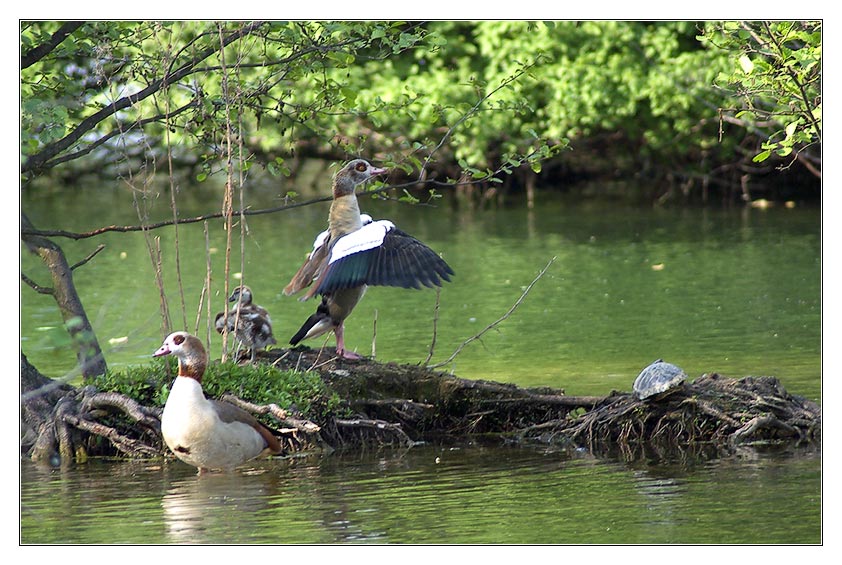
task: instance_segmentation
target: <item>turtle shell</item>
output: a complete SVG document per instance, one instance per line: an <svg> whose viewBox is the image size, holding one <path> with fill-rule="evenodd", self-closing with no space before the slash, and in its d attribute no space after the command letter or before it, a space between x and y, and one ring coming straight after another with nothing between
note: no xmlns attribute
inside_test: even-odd
<svg viewBox="0 0 842 565"><path fill-rule="evenodd" d="M686 380L687 376L682 369L673 364L665 362L660 358L642 370L634 382L633 386L634 394L638 399L643 400L658 395L663 395L676 389Z"/></svg>

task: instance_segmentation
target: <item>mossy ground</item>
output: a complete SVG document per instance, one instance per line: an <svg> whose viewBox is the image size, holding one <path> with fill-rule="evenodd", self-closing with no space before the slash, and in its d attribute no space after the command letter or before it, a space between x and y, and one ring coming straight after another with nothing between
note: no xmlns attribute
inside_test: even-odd
<svg viewBox="0 0 842 565"><path fill-rule="evenodd" d="M254 365L232 361L220 362L210 362L201 384L208 398L220 398L225 394L232 394L255 404L265 405L274 404L285 410L300 413L303 417L316 421L324 421L327 417L343 413L341 398L324 381L319 373L312 371L299 371L292 369L280 369L270 364L258 363ZM140 403L149 406L163 407L166 402L171 384L176 374L176 360L171 358L153 360L149 363L117 371L111 371L94 379L90 384L101 392L117 392L130 397Z"/></svg>

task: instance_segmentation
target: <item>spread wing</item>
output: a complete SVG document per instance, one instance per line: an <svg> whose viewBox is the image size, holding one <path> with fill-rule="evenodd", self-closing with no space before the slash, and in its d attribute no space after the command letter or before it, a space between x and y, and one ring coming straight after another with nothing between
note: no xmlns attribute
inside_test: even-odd
<svg viewBox="0 0 842 565"><path fill-rule="evenodd" d="M326 230L317 235L314 241L312 250L308 255L304 263L299 269L284 289L283 293L288 296L297 293L311 285L320 275L322 270L326 268L328 264L328 258L331 246L330 230ZM364 226L371 224L372 220L371 216L367 214L361 214L361 219ZM309 292L305 299L314 294Z"/></svg>
<svg viewBox="0 0 842 565"><path fill-rule="evenodd" d="M308 294L322 294L363 285L376 286L393 286L405 288L415 288L441 286L443 281L449 281L454 272L451 268L438 254L423 243L397 228L390 221L380 220L369 224L360 229L337 240L331 251L327 266L319 277L318 286Z"/></svg>

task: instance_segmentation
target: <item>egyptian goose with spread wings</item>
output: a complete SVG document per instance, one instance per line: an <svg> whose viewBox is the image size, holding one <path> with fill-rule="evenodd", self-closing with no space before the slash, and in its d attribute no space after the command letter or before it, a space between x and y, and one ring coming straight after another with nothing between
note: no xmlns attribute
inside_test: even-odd
<svg viewBox="0 0 842 565"><path fill-rule="evenodd" d="M415 288L441 286L442 281L449 281L454 272L439 255L423 243L397 228L388 220L371 221L369 216L361 215L354 188L375 176L387 172L361 159L351 161L336 173L333 182L333 201L330 209L328 229L318 235L306 260L283 291L286 296L311 287L301 300L306 300L318 294L323 298L316 311L290 340L291 345L333 331L336 337L336 351L339 356L349 359L360 359L359 355L345 350L344 337L344 322L370 285Z"/></svg>
<svg viewBox="0 0 842 565"><path fill-rule="evenodd" d="M282 451L279 440L251 414L228 402L207 399L204 395L201 382L208 362L207 354L201 341L193 335L179 331L169 335L153 356L175 355L178 360L178 374L171 388L161 419L161 431L165 442L178 459L199 469L200 474L212 470L229 470L261 455L276 454Z"/></svg>

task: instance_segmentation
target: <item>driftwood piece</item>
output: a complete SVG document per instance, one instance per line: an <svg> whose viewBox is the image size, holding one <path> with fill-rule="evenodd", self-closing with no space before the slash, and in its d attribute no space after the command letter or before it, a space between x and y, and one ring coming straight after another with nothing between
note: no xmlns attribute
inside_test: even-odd
<svg viewBox="0 0 842 565"><path fill-rule="evenodd" d="M350 443L349 439L356 432L353 443L370 443L375 442L380 445L397 445L409 447L415 443L402 429L400 425L385 421L359 418L349 419L336 418L333 422L339 432L336 437L341 438L343 445Z"/></svg>
<svg viewBox="0 0 842 565"><path fill-rule="evenodd" d="M308 420L292 417L289 412L272 403L265 405L257 405L239 398L231 394L224 394L221 398L221 400L234 404L247 411L257 414L267 414L272 416L279 422L285 425L292 430L298 431L306 433L315 434L320 431L320 426Z"/></svg>

